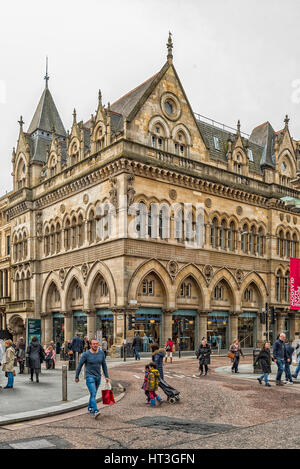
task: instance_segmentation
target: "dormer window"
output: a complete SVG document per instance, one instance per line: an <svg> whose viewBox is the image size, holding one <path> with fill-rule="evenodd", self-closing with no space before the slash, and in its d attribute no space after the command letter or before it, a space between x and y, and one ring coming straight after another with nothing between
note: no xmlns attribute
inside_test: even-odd
<svg viewBox="0 0 300 469"><path fill-rule="evenodd" d="M250 149L249 147L248 152L249 161L254 162L253 154L252 149Z"/></svg>
<svg viewBox="0 0 300 469"><path fill-rule="evenodd" d="M215 136L213 137L214 141L214 145L216 150L220 150L219 139L219 138Z"/></svg>

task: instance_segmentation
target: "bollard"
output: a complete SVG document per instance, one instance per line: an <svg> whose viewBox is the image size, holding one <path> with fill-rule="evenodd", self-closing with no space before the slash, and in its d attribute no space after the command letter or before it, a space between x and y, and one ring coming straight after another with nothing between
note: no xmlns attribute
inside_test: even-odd
<svg viewBox="0 0 300 469"><path fill-rule="evenodd" d="M66 365L63 365L62 368L62 399L63 401L67 401L67 378L68 370Z"/></svg>

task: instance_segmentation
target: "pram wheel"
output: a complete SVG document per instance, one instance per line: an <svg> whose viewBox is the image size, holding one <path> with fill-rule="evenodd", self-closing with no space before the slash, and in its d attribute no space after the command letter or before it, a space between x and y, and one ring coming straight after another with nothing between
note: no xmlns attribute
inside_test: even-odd
<svg viewBox="0 0 300 469"><path fill-rule="evenodd" d="M174 397L170 397L172 398L169 398L169 402L172 404L175 404L176 403L176 399Z"/></svg>
<svg viewBox="0 0 300 469"><path fill-rule="evenodd" d="M180 401L180 397L179 396L175 396L176 401Z"/></svg>

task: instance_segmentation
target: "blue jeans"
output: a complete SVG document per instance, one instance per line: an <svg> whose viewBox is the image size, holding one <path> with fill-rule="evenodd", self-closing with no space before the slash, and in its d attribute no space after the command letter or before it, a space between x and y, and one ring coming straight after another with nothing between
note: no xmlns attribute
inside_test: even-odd
<svg viewBox="0 0 300 469"><path fill-rule="evenodd" d="M8 380L7 387L13 387L14 381L14 379L13 372L8 372Z"/></svg>
<svg viewBox="0 0 300 469"><path fill-rule="evenodd" d="M239 355L236 355L234 359L234 361L232 365L232 370L236 371L234 372L236 373L238 372L239 358L240 358Z"/></svg>
<svg viewBox="0 0 300 469"><path fill-rule="evenodd" d="M278 369L276 379L276 381L281 381L281 377L285 367L285 361L283 359L279 359L279 357L276 362Z"/></svg>
<svg viewBox="0 0 300 469"><path fill-rule="evenodd" d="M135 350L134 348L135 352L135 357L136 359L140 359L139 350L139 346L135 346Z"/></svg>
<svg viewBox="0 0 300 469"><path fill-rule="evenodd" d="M90 394L90 398L88 406L88 408L92 410L93 413L98 412L96 397L98 389L100 385L101 381L101 377L95 378L97 377L87 377L86 380L86 384L89 390Z"/></svg>
<svg viewBox="0 0 300 469"><path fill-rule="evenodd" d="M296 379L300 371L300 361L299 359L297 367L294 373L294 377L295 375Z"/></svg>
<svg viewBox="0 0 300 469"><path fill-rule="evenodd" d="M290 362L285 362L285 376L286 380L292 382L292 377L290 369Z"/></svg>
<svg viewBox="0 0 300 469"><path fill-rule="evenodd" d="M268 373L263 373L258 379L262 380L263 378L264 380L266 385L267 383L268 385Z"/></svg>

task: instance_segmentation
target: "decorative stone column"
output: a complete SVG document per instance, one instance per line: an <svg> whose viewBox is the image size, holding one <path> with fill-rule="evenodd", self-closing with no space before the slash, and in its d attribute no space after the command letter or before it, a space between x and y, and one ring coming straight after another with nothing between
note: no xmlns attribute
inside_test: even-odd
<svg viewBox="0 0 300 469"><path fill-rule="evenodd" d="M66 341L70 340L71 342L73 338L73 312L71 311L66 311L61 313L64 315L64 340Z"/></svg>
<svg viewBox="0 0 300 469"><path fill-rule="evenodd" d="M238 312L230 312L230 325L229 338L230 344L232 344L234 340L238 338L238 318L240 313Z"/></svg>
<svg viewBox="0 0 300 469"><path fill-rule="evenodd" d="M164 309L162 310L164 317L164 324L162 342L165 345L168 339L168 338L172 338L172 316L176 309Z"/></svg>
<svg viewBox="0 0 300 469"><path fill-rule="evenodd" d="M96 310L85 310L83 311L87 316L87 336L89 340L97 338L96 337Z"/></svg>
<svg viewBox="0 0 300 469"><path fill-rule="evenodd" d="M277 323L276 321L277 331L277 335L281 333L284 329L284 319L287 314L286 313L281 311L277 311L276 313Z"/></svg>
<svg viewBox="0 0 300 469"><path fill-rule="evenodd" d="M197 331L195 343L198 344L200 344L200 342L203 337L207 338L207 331L208 315L209 311L198 310L198 329Z"/></svg>
<svg viewBox="0 0 300 469"><path fill-rule="evenodd" d="M53 332L52 313L46 312L42 313L40 313L40 314L42 321L42 336L41 341L42 339L42 344L47 347L49 346L51 340L53 340Z"/></svg>

